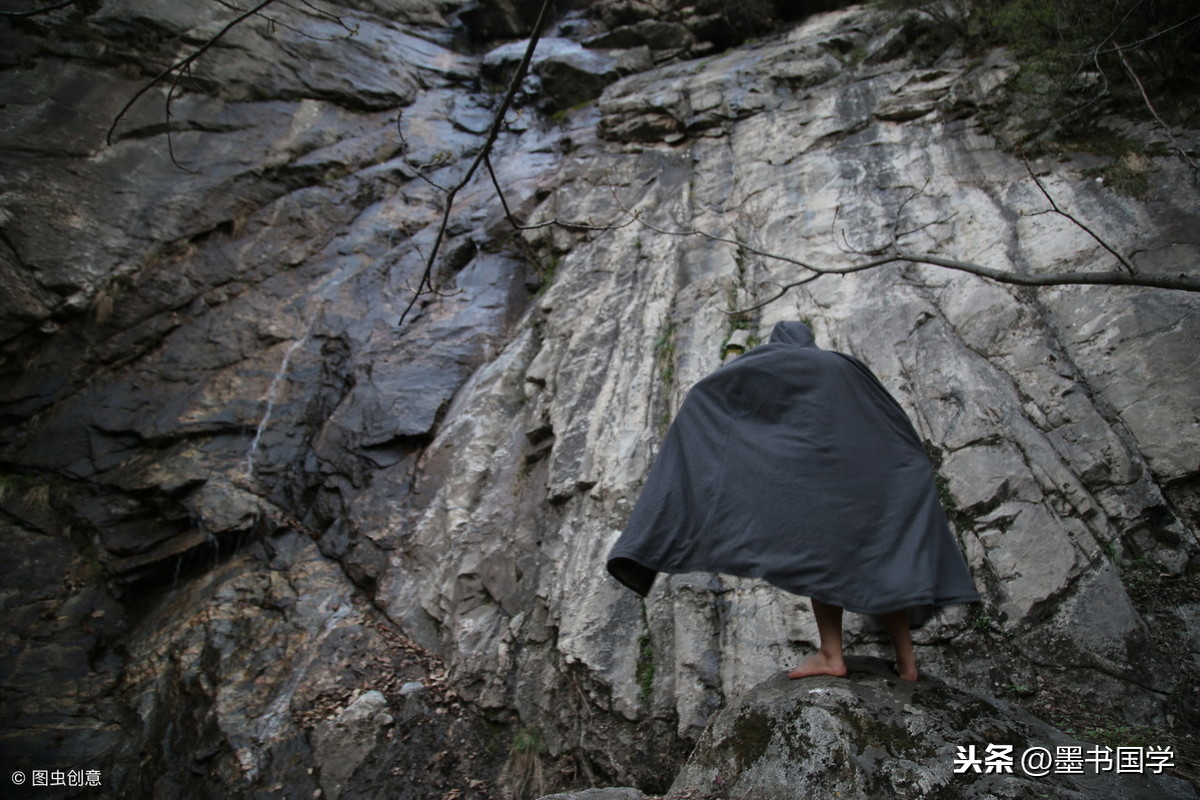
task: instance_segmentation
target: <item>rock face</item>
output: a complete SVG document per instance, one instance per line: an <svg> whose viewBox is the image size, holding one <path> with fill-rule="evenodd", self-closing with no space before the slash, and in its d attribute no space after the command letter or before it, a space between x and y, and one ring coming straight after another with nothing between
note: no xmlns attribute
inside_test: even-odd
<svg viewBox="0 0 1200 800"><path fill-rule="evenodd" d="M820 344L862 358L909 411L937 466L944 499L986 604L973 614L953 610L917 634L922 667L958 686L1004 695L1061 722L1188 731L1199 725L1200 553L1199 301L1181 292L1090 287L1017 289L929 266L889 267L811 281L762 308L730 316L820 266L857 264L888 245L1025 272L1120 269L1097 241L1050 206L1041 188L1145 272L1196 272L1197 187L1155 129L1114 118L1095 121L1147 152L1136 159L1072 149L1026 163L998 146L992 130L1011 131L1001 99L1017 68L1000 53L974 58L923 46L922 25L851 7L783 24L779 4L596 2L563 14L547 36L561 41L538 78L563 90L551 106L532 89L510 115L490 158L515 218L547 225L514 232L484 169L455 196L429 293L399 326L440 228L447 194L483 144L498 98L487 76L505 63L497 36L524 35L529 3L504 3L503 30L452 0L275 5L219 37L175 87L156 85L105 135L120 110L152 77L217 35L238 13L224 4L116 0L4 20L0 192L0 531L4 541L0 751L11 768L101 769L105 785L126 796L368 795L502 797L605 784L663 792L716 708L812 649L817 634L805 602L753 582L699 574L662 580L645 603L608 580L601 566L686 387L719 366L736 331L752 346L780 319L808 319ZM847 638L854 652L880 653L881 639L853 620ZM1134 197L1113 187L1116 168L1140 170L1146 192Z"/></svg>
<svg viewBox="0 0 1200 800"><path fill-rule="evenodd" d="M1073 770L1075 765L1116 763L1116 750L1073 740L1036 719L983 698L952 689L939 680L926 678L914 684L898 680L881 659L850 659L848 679L820 677L791 682L783 673L733 699L711 722L666 797L799 799L817 796L874 800L942 798L1109 798L1121 800L1198 797L1191 784L1170 775L1162 763L1174 763L1173 756L1137 772L1118 773L1114 767ZM1142 764L1157 747L1151 745L1136 748Z"/></svg>

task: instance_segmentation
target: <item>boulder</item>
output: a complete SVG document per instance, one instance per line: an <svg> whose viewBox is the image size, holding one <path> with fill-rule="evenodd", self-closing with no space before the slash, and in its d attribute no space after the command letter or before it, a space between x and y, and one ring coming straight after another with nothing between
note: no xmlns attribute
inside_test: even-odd
<svg viewBox="0 0 1200 800"><path fill-rule="evenodd" d="M916 683L901 681L880 658L851 657L849 678L819 676L791 682L781 673L734 698L711 721L666 797L744 798L787 800L817 797L882 800L928 798L1028 798L1158 800L1199 797L1193 786L1172 774L1174 755L1155 746L1127 744L1142 762L1138 772L1116 772L1117 751L1078 740L995 699L955 689L937 678L924 677Z"/></svg>
<svg viewBox="0 0 1200 800"><path fill-rule="evenodd" d="M646 796L638 789L627 787L618 787L616 788L594 788L576 792L566 792L547 795L538 800L643 800Z"/></svg>
<svg viewBox="0 0 1200 800"><path fill-rule="evenodd" d="M606 87L624 75L650 66L649 52L643 47L632 47L611 52L586 48L577 42L565 38L547 37L539 40L530 64L530 72L540 79L540 91L536 92L537 101L545 111L556 111L584 103L598 96ZM482 65L486 75L507 84L528 47L528 39L505 44L495 48L484 56Z"/></svg>

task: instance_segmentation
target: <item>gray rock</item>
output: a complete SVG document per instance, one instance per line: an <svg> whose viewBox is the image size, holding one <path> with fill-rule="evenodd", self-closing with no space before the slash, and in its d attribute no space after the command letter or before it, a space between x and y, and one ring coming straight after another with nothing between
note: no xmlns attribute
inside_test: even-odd
<svg viewBox="0 0 1200 800"><path fill-rule="evenodd" d="M375 689L363 693L335 716L317 726L312 733L314 759L320 770L320 783L325 797L336 800L346 789L353 774L375 748L379 735L395 721L387 711L387 699Z"/></svg>
<svg viewBox="0 0 1200 800"><path fill-rule="evenodd" d="M712 720L666 797L765 798L787 800L822 796L869 800L913 799L945 795L960 798L1112 798L1194 798L1199 796L1187 782L1170 774L1171 769L1122 774L1086 766L1089 753L1098 746L1073 739L1034 718L982 696L960 692L931 677L912 683L898 680L882 660L849 659L849 678L814 677L790 682L783 673L731 700ZM1083 768L1080 774L1064 774L1054 765L1074 747ZM1030 751L1044 752L1055 760L1043 769L1023 760ZM996 760L1007 765L999 770L989 767L990 755L998 747L1008 748Z"/></svg>
<svg viewBox="0 0 1200 800"><path fill-rule="evenodd" d="M596 788L575 792L566 792L543 796L538 800L643 800L646 796L639 790L628 787L618 788Z"/></svg>
<svg viewBox="0 0 1200 800"><path fill-rule="evenodd" d="M620 26L603 34L591 37L584 41L585 46L593 48L632 48L644 46L654 50L687 50L695 44L695 38L685 26L679 23L661 20L646 19L629 25Z"/></svg>
<svg viewBox="0 0 1200 800"><path fill-rule="evenodd" d="M552 111L569 108L597 97L607 85L618 79L622 73L622 62L612 55L602 51L585 48L575 41L563 38L545 37L538 42L530 66L530 71L541 79L541 89L536 98L546 110ZM506 82L527 49L529 41L520 41L498 46L483 57L483 67L490 74Z"/></svg>
<svg viewBox="0 0 1200 800"><path fill-rule="evenodd" d="M1016 270L1117 269L1093 238L1049 208L1022 161L999 147L979 114L996 106L1015 69L1010 56L905 53L885 16L866 6L833 11L703 60L671 61L671 50L592 50L558 35L496 142L490 161L516 218L587 223L512 230L483 170L455 196L434 283L398 328L440 227L446 187L460 181L489 129L498 94L479 80L485 58L463 51L456 1L321 3L335 18L280 3L207 51L174 96L169 159L163 86L146 94L103 144L110 120L148 77L201 42L237 13L224 5L124 0L0 23L4 123L0 135L0 528L12 557L3 570L3 749L26 758L53 751L102 769L118 795L191 798L200 774L215 796L311 796L339 767L317 770L313 735L367 686L383 693L393 724L367 714L362 742L376 741L342 792L407 800L496 786L504 764L551 777L601 769L613 781L661 795L716 709L811 650L818 636L807 603L759 582L705 574L664 578L644 602L612 583L601 568L686 388L717 368L733 325L728 313L809 276L799 262L841 267L890 244ZM1035 709L1070 697L1092 725L1196 727L1194 568L1200 556L1200 437L1194 436L1200 314L1194 294L1096 287L1016 289L928 266L896 266L809 282L737 321L761 341L779 319L809 318L821 344L864 359L911 416L937 465L943 497L986 604L974 613L951 609L916 635L922 665L961 686L1011 696ZM1133 198L1089 177L1108 157L1070 152L1029 163L1053 197L1146 271L1193 270L1198 207L1190 171L1158 152L1162 133L1104 117L1094 125L1139 144L1148 194ZM557 30L580 39L605 26L728 44L730 4L600 0ZM845 636L852 653L882 654L887 644L852 615ZM522 47L518 41L489 62L499 76ZM522 731L545 749L508 752ZM521 18L530 4L478 5Z"/></svg>
<svg viewBox="0 0 1200 800"><path fill-rule="evenodd" d="M841 71L841 63L819 44L825 34L821 32L811 37L761 45L758 54L758 68L751 72L741 70L742 57L734 53L719 55L701 65L694 62L672 64L651 72L639 73L625 78L605 90L599 104L602 115L599 133L606 138L630 141L678 141L683 132L699 132L726 126L737 120L776 109L781 101L777 86L796 91L829 80Z"/></svg>

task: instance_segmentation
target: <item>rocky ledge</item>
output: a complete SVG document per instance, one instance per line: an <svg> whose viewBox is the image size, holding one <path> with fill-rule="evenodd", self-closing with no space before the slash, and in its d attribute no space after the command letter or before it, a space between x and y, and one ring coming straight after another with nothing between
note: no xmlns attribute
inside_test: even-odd
<svg viewBox="0 0 1200 800"><path fill-rule="evenodd" d="M1033 800L1050 797L1060 800L1181 800L1200 797L1189 783L1170 774L1175 753L1156 744L1111 747L1080 741L996 699L954 689L937 678L924 677L916 683L901 681L881 658L851 657L848 678L820 676L791 682L782 672L731 700L710 722L689 759L662 800L805 800L819 796L847 800ZM624 786L550 795L541 800L643 800L645 794ZM1119 751L1124 753L1126 772L1118 771Z"/></svg>

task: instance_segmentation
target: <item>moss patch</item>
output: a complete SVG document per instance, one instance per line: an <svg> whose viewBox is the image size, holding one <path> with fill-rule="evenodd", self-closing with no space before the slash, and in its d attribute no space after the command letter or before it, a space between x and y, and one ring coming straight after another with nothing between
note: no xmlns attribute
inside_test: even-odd
<svg viewBox="0 0 1200 800"><path fill-rule="evenodd" d="M732 739L728 742L739 773L756 762L765 754L775 731L775 723L768 713L759 710L751 710L734 720Z"/></svg>
<svg viewBox="0 0 1200 800"><path fill-rule="evenodd" d="M638 640L638 656L636 668L636 678L639 688L639 699L643 706L648 706L652 697L653 685L655 671L654 648L648 631L643 631Z"/></svg>

